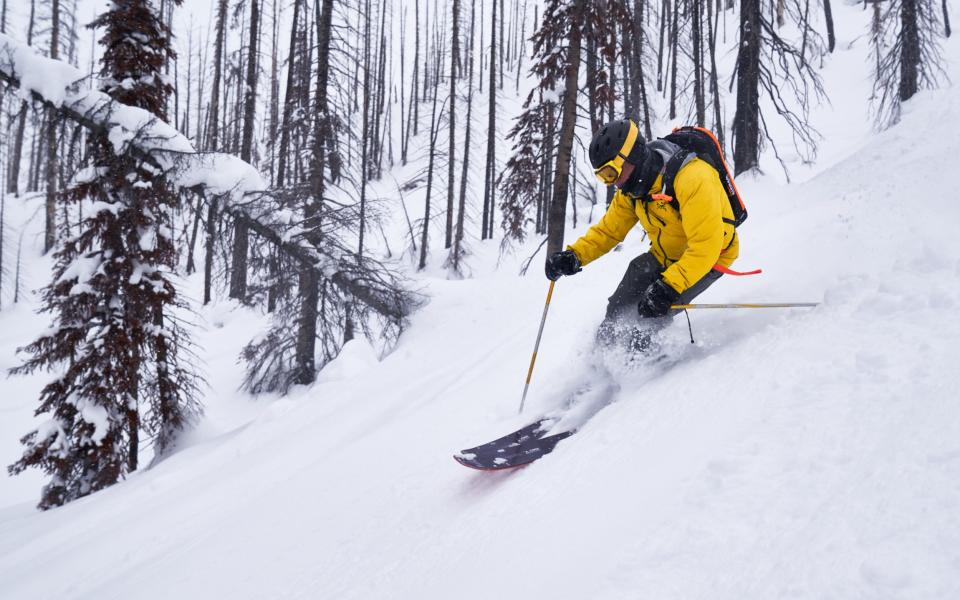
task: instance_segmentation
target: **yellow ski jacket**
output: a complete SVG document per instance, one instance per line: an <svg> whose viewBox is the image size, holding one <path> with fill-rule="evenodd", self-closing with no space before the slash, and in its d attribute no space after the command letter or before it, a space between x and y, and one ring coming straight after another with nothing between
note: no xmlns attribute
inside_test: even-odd
<svg viewBox="0 0 960 600"><path fill-rule="evenodd" d="M729 267L738 256L739 242L734 226L723 219L732 221L733 213L726 194L717 172L705 162L696 158L679 170L674 180L674 189L679 211L665 198L645 202L618 190L604 216L579 239L568 247L575 252L582 265L586 265L608 252L621 242L638 221L646 231L651 244L651 252L664 268L661 278L680 294L709 272L714 266ZM662 178L658 175L650 190L655 191L662 189Z"/></svg>

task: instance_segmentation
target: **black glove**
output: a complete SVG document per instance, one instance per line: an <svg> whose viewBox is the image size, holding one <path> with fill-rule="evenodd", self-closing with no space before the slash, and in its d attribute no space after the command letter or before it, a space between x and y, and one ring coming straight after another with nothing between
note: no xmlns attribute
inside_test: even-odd
<svg viewBox="0 0 960 600"><path fill-rule="evenodd" d="M572 275L582 270L578 256L571 250L563 250L565 251L556 252L547 257L545 264L545 271L546 277L552 281L555 281L564 275Z"/></svg>
<svg viewBox="0 0 960 600"><path fill-rule="evenodd" d="M644 318L652 318L667 316L671 306L679 299L680 294L662 279L659 278L646 288L638 304L638 311L640 316Z"/></svg>

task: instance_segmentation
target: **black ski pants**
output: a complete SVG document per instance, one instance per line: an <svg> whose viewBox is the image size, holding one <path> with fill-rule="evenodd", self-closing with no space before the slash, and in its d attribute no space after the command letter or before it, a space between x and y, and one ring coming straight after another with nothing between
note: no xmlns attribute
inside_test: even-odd
<svg viewBox="0 0 960 600"><path fill-rule="evenodd" d="M637 257L631 261L619 285L609 298L605 317L597 333L598 342L606 344L614 343L622 334L626 334L627 344L637 350L645 350L649 345L649 336L669 323L673 316L682 311L674 310L664 318L640 318L638 311L638 304L644 292L662 273L663 268L654 256L648 252ZM676 303L680 304L689 303L723 275L719 271L711 270L693 285L682 293ZM638 340L637 331L644 332Z"/></svg>

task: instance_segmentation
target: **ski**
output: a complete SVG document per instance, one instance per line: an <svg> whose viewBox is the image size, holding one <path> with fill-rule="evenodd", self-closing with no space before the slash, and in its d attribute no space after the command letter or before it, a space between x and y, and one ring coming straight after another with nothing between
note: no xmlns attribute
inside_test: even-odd
<svg viewBox="0 0 960 600"><path fill-rule="evenodd" d="M575 430L566 431L551 435L546 435L551 425L555 423L555 419L542 419L498 439L472 448L465 449L454 455L454 459L460 464L470 468L487 471L511 469L531 463L553 451L559 442L575 433Z"/></svg>

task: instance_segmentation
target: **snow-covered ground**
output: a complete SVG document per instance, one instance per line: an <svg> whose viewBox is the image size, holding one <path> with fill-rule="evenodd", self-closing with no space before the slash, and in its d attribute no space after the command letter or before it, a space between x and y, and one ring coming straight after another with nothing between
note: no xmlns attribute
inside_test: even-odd
<svg viewBox="0 0 960 600"><path fill-rule="evenodd" d="M42 479L38 473L0 478L0 599L159 598L477 598L852 598L943 599L960 597L960 321L960 207L952 187L960 154L960 94L953 88L923 93L909 105L902 123L883 134L867 134L861 81L816 115L827 141L821 161L788 186L777 173L738 180L752 214L743 228L740 268L764 267L763 277L723 279L700 298L704 301L823 301L816 310L703 311L692 314L695 346L680 319L668 331L670 348L684 358L669 368L619 373L616 399L547 458L515 473L474 473L451 461L452 452L501 435L554 406L588 376L590 338L609 294L629 260L647 246L634 232L619 251L557 284L525 416L515 415L547 285L535 265L528 277L516 277L518 254L496 271L480 268L474 279L447 281L438 265L422 282L431 297L393 353L379 360L364 342L352 342L312 387L283 398L249 399L236 391L240 376L235 357L260 322L257 316L223 302L200 312L207 329L198 335L210 381L206 419L173 457L105 491L43 514L34 509ZM0 380L0 465L18 457L17 439L30 425L43 376ZM0 311L0 369L18 364L13 352L47 323L33 303ZM865 71L863 47L847 48L856 31L839 45L826 72L834 83ZM34 258L27 285L42 286L50 265ZM493 244L475 247L478 265L496 262ZM960 56L955 40L946 55Z"/></svg>

